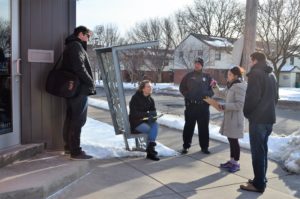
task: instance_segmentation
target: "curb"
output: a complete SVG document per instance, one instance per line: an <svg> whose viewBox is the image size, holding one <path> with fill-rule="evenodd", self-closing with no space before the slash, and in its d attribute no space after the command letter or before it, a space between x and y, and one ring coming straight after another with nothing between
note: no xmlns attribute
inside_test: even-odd
<svg viewBox="0 0 300 199"><path fill-rule="evenodd" d="M40 144L35 144L19 145L7 148L8 149L2 150L1 149L0 158L0 168L1 168L16 161L21 160L27 159L37 154L42 153L44 149L44 144L42 143L38 143Z"/></svg>

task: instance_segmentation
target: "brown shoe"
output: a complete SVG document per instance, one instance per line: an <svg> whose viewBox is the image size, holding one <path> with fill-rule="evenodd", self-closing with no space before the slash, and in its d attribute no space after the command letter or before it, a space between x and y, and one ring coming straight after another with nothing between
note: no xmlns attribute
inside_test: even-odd
<svg viewBox="0 0 300 199"><path fill-rule="evenodd" d="M255 192L263 193L264 191L264 189L257 189L253 184L249 183L245 184L247 185L240 185L240 188L243 190Z"/></svg>

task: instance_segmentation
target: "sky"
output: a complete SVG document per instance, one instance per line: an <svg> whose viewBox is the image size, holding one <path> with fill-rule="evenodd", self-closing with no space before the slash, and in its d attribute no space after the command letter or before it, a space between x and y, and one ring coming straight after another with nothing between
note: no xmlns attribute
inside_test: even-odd
<svg viewBox="0 0 300 199"><path fill-rule="evenodd" d="M158 17L167 17L171 15L176 11L188 5L192 4L194 0L79 0L77 3L77 25L84 25L93 30L96 25L115 24L119 29L122 35L128 30L133 27L135 23L144 21L146 19Z"/></svg>
<svg viewBox="0 0 300 199"><path fill-rule="evenodd" d="M10 4L9 0L0 0L0 8L1 6L0 18L5 19L7 20L9 16L10 13L9 12L10 10L8 9Z"/></svg>

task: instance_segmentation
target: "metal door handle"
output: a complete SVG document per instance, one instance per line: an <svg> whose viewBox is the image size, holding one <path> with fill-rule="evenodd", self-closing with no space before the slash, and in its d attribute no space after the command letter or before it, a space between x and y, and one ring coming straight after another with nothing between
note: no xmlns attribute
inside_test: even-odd
<svg viewBox="0 0 300 199"><path fill-rule="evenodd" d="M21 58L18 58L16 61L16 76L21 76L22 74L20 72L20 66Z"/></svg>

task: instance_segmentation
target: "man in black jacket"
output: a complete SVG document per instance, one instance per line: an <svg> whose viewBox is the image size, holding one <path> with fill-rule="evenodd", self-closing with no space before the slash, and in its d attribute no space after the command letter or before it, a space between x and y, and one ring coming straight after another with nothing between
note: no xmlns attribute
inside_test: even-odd
<svg viewBox="0 0 300 199"><path fill-rule="evenodd" d="M204 61L199 57L194 60L194 71L189 73L185 75L180 84L180 91L185 99L185 107L186 105L185 114L185 123L183 131L183 148L181 152L182 154L186 154L191 146L192 139L194 132L196 121L198 126L198 132L199 142L201 150L204 154L209 154L208 148L209 146L209 114L210 116L209 105L203 100L206 96L213 97L213 92L211 86L210 86L212 79L208 74L202 72Z"/></svg>
<svg viewBox="0 0 300 199"><path fill-rule="evenodd" d="M87 50L87 42L91 34L90 30L83 26L78 26L80 27L75 28L73 34L66 38L65 43L66 46L63 55L62 67L66 70L72 72L78 76L80 80L80 85L77 91L77 95L75 97L69 98L66 100L67 108L66 119L65 119L63 136L65 144L64 148L66 154L70 153L71 159L89 159L93 157L84 153L81 149L80 144L80 139L81 129L84 125L86 121L87 117L87 113L88 103L87 105L88 95L95 95L95 87L90 64L86 50ZM69 85L72 87L72 84Z"/></svg>
<svg viewBox="0 0 300 199"><path fill-rule="evenodd" d="M275 106L278 100L278 96L277 81L272 68L266 64L266 56L262 53L256 52L251 55L251 67L250 71L247 75L248 79L248 85L246 93L244 108L244 115L249 121L249 134L253 168L254 174L254 180L250 179L246 185L241 185L240 188L249 191L260 192L264 192L266 185L266 180L268 145L267 146L268 138L272 131L273 125L276 121Z"/></svg>

